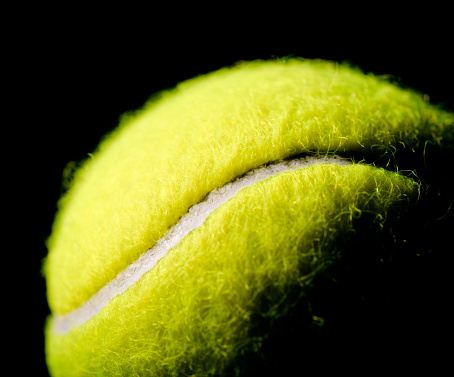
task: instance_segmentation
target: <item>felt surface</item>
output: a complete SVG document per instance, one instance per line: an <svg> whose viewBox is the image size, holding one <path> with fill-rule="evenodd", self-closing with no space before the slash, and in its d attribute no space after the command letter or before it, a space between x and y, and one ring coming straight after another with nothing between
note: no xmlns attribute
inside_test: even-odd
<svg viewBox="0 0 454 377"><path fill-rule="evenodd" d="M417 200L419 185L410 179L384 170L361 164L346 166L326 164L283 173L244 189L210 215L205 223L190 234L138 282L127 291L113 299L98 315L82 326L73 328L67 335L52 333L50 323L47 329L47 344L48 366L55 375L74 376L91 375L202 376L221 375L240 355L259 349L264 337L251 337L260 318L278 319L287 316L292 309L296 296L307 295L315 272L322 270L342 252L348 240L358 236L358 221L376 238L381 239L389 237L383 229L384 224Z"/></svg>
<svg viewBox="0 0 454 377"><path fill-rule="evenodd" d="M292 170L298 170L316 164L329 164L350 165L350 160L342 159L337 156L324 156L319 158L313 157L305 157L282 161L255 169L235 180L213 191L201 202L191 207L189 211L150 249L140 256L136 261L129 265L115 277L79 307L65 315L53 315L53 331L60 333L65 333L73 327L82 325L99 313L102 308L106 305L116 296L124 292L139 280L144 274L150 270L191 232L203 225L207 218L211 213L231 199L240 191L245 188L284 172Z"/></svg>
<svg viewBox="0 0 454 377"><path fill-rule="evenodd" d="M315 298L323 301L324 294L313 294L314 280L347 256L351 262L368 256L380 265L389 251L394 259L409 237L396 230L407 212L415 208L423 186L413 169L426 163L426 146L441 152L427 160L426 177L439 201L429 201L443 218L452 198L442 166L444 150L452 156L454 133L454 115L429 104L423 96L346 66L327 62L295 60L246 63L187 81L173 90L155 96L142 110L124 117L119 128L106 138L78 171L68 192L62 197L48 245L49 251L44 270L52 315L63 315L79 307L155 244L190 208L218 188L262 165L302 156L338 154L355 162L351 166L318 165L280 174L247 188L209 215L206 222L187 236L135 284L107 304L96 317L62 335L54 332L51 316L46 327L46 357L52 376L95 375L199 376L242 375L251 355L260 355L275 323L292 318L294 306L302 300L306 303L295 323L302 324L301 336L307 337L314 324L322 321L310 308ZM271 342L277 347L267 354L270 361L282 344ZM282 372L283 362L277 364L275 374ZM399 172L402 161L408 171ZM285 350L301 350L303 344ZM362 277L367 280L368 268Z"/></svg>
<svg viewBox="0 0 454 377"><path fill-rule="evenodd" d="M136 114L124 118L121 126L101 144L99 148L77 173L72 187L62 199L48 244L49 252L45 266L49 303L52 313L64 314L78 307L154 244L184 213L212 190L260 165L301 153L366 152L372 155L410 153L427 141L438 143L442 135L452 132L453 116L431 106L420 95L400 89L386 81L344 66L327 62L291 60L285 61L246 63L185 82L173 91L161 94Z"/></svg>

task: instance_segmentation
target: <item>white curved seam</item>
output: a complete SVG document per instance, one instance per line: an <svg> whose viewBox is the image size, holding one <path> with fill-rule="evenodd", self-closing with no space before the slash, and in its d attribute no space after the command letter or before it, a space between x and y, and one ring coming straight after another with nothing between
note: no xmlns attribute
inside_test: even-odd
<svg viewBox="0 0 454 377"><path fill-rule="evenodd" d="M331 163L347 166L350 162L334 155L321 157L305 157L287 161L283 161L270 165L252 170L240 178L210 192L204 201L190 207L187 213L181 217L177 224L172 227L153 247L149 249L135 261L129 265L112 280L79 307L64 315L53 315L52 324L53 331L62 334L69 332L72 328L82 325L96 315L115 297L124 292L135 283L185 237L191 232L202 225L210 214L234 196L241 190L254 184L282 173L307 167L311 165Z"/></svg>

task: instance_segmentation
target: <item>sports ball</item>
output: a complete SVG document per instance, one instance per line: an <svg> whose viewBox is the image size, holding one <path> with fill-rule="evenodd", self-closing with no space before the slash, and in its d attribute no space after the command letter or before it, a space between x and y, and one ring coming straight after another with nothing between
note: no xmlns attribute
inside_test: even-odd
<svg viewBox="0 0 454 377"><path fill-rule="evenodd" d="M109 133L75 173L68 191L60 198L44 265L50 314L45 327L45 353L50 374L54 376L231 376L298 375L312 371L342 370L392 364L392 360L411 360L421 346L434 340L429 329L429 309L442 300L429 289L442 281L424 278L434 260L442 266L443 247L452 219L449 209L454 197L447 180L453 152L454 114L431 104L426 96L346 64L299 58L244 62L189 80L153 96L141 109L125 114L116 129Z"/></svg>

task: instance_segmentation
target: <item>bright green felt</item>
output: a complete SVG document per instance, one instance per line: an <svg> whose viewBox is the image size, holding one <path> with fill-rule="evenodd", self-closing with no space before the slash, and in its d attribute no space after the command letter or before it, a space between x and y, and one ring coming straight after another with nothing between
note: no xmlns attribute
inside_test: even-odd
<svg viewBox="0 0 454 377"><path fill-rule="evenodd" d="M287 296L296 285L303 295L312 272L322 267L328 258L338 256L336 246L355 235L354 220L360 218L363 211L370 213L370 232L380 232L389 209L409 205L417 196L418 186L408 178L364 165L341 166L335 165L318 165L301 170L284 173L243 190L234 198L210 215L205 224L190 234L137 283L122 295L118 296L92 320L64 335L48 333L48 363L57 375L71 376L88 375L103 371L108 375L179 376L184 372L204 376L223 371L240 352L256 348L260 341L247 336L257 316L285 316L289 310ZM263 299L275 303L270 312L260 312Z"/></svg>

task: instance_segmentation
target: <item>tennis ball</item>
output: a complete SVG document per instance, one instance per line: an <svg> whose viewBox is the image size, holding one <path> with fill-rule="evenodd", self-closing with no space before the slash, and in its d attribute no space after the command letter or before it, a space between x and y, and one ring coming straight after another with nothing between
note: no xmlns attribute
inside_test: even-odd
<svg viewBox="0 0 454 377"><path fill-rule="evenodd" d="M311 357L335 348L329 329L352 329L353 323L351 307L360 308L347 292L376 277L384 260L400 258L406 239L405 227L424 192L423 178L439 185L439 171L431 175L424 158L428 146L439 152L434 159L437 163L446 150L452 151L454 115L430 104L420 95L346 65L316 60L294 59L246 62L186 81L173 89L156 95L140 110L123 117L117 129L105 137L94 154L77 170L70 188L61 199L50 238L44 268L51 314L46 324L46 356L50 374L57 376L114 375L155 376L223 376L285 371L306 357L310 365ZM348 282L349 275L365 279ZM358 269L347 268L357 263Z"/></svg>

